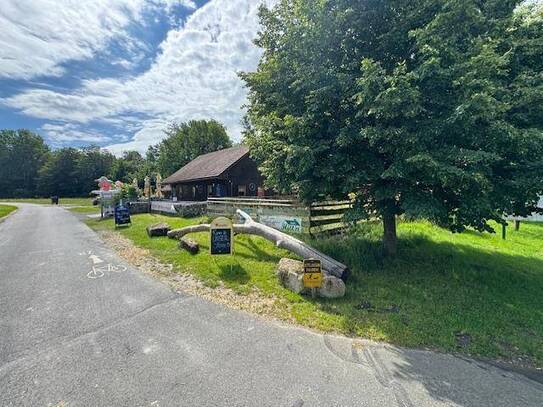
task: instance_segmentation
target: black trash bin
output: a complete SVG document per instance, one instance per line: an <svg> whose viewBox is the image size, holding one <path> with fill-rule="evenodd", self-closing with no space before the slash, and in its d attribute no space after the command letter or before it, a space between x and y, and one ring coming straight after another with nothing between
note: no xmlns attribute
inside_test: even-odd
<svg viewBox="0 0 543 407"><path fill-rule="evenodd" d="M51 199L51 204L54 205L58 205L59 203L59 197L57 196L52 196Z"/></svg>

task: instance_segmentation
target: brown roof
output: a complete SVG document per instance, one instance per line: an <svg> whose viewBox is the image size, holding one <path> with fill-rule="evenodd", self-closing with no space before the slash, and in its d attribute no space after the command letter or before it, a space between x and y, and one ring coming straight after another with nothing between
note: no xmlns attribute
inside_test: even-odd
<svg viewBox="0 0 543 407"><path fill-rule="evenodd" d="M163 181L164 184L174 184L220 177L226 171L243 158L249 154L249 147L241 145L218 151L202 155L193 160L178 171Z"/></svg>

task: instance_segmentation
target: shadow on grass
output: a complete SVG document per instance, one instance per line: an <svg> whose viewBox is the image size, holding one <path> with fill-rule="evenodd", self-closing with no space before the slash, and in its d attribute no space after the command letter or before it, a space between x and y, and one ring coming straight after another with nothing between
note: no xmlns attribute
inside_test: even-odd
<svg viewBox="0 0 543 407"><path fill-rule="evenodd" d="M252 239L249 239L245 241L236 241L236 245L244 247L247 251L244 253L236 252L236 256L244 258L258 261L271 262L278 262L280 258L279 256L272 255L267 251L263 249Z"/></svg>
<svg viewBox="0 0 543 407"><path fill-rule="evenodd" d="M348 290L345 298L333 302L323 301L320 305L322 311L339 318L343 333L380 339L411 347L433 347L448 351L509 359L521 357L541 367L543 362L543 259L525 255L486 250L465 244L432 241L423 234L413 234L399 240L399 255L394 259L383 259L380 242L359 238L329 239L320 243L318 248L352 267L352 277L347 283ZM467 333L470 338L469 344L457 344L457 333Z"/></svg>
<svg viewBox="0 0 543 407"><path fill-rule="evenodd" d="M220 268L219 278L226 283L234 283L240 285L246 285L250 280L250 276L246 270L242 266L238 264L222 264L217 266Z"/></svg>

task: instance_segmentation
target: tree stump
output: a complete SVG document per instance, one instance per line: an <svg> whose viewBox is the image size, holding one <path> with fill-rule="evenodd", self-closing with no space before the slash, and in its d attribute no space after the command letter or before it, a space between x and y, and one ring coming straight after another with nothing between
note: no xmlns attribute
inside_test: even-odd
<svg viewBox="0 0 543 407"><path fill-rule="evenodd" d="M199 251L199 243L194 240L190 238L184 237L180 240L179 247L181 249L182 249L186 250L192 254L197 254Z"/></svg>

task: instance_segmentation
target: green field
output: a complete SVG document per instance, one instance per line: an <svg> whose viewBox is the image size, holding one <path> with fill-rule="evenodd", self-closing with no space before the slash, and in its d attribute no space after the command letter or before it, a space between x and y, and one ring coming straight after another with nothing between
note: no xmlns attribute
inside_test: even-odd
<svg viewBox="0 0 543 407"><path fill-rule="evenodd" d="M352 272L347 284L347 296L340 300L313 300L290 292L280 286L273 272L280 258L290 255L259 237L236 236L236 255L232 258L211 258L208 254L209 246L207 233L194 235L201 245L201 253L195 256L178 250L176 242L166 238L148 239L144 228L149 224L165 221L175 228L192 224L199 221L151 215L135 215L133 219L133 227L118 231L139 246L150 250L152 254L166 263L175 264L177 272L190 272L211 287L223 284L244 295L257 287L262 295L277 298L277 317L295 321L304 326L413 347L422 347L507 360L516 359L533 366L543 366L543 224L523 224L519 232L510 230L506 242L500 236L469 231L463 234L454 234L426 222L400 223L398 227L399 239L399 255L395 260L384 259L381 250L381 226L377 224L364 224L347 236L311 241L316 247L349 265ZM113 222L89 220L88 224L93 228L114 230Z"/></svg>
<svg viewBox="0 0 543 407"><path fill-rule="evenodd" d="M96 214L100 213L100 206L76 206L67 208L70 211L75 213L86 214Z"/></svg>
<svg viewBox="0 0 543 407"><path fill-rule="evenodd" d="M59 197L59 205L74 206L92 206L92 198L89 197L85 198L65 198ZM20 199L0 199L0 201L4 202L25 203L42 204L51 205L51 198L22 198Z"/></svg>
<svg viewBox="0 0 543 407"><path fill-rule="evenodd" d="M0 203L0 219L6 216L17 209L17 207L8 205L1 205Z"/></svg>

